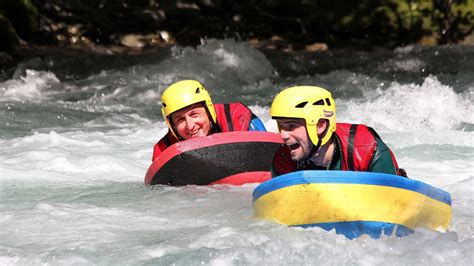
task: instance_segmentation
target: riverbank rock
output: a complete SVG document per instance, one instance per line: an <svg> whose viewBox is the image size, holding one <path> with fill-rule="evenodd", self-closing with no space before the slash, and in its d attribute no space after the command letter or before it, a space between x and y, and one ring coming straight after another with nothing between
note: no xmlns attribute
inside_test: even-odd
<svg viewBox="0 0 474 266"><path fill-rule="evenodd" d="M461 42L461 44L466 45L474 45L474 33L473 33L469 35Z"/></svg>

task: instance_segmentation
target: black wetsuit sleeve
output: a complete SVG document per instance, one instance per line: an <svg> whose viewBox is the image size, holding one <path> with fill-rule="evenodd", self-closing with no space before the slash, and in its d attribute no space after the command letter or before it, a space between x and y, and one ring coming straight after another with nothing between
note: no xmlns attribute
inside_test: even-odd
<svg viewBox="0 0 474 266"><path fill-rule="evenodd" d="M271 177L274 178L280 175L275 169L274 165L272 163L271 172Z"/></svg>

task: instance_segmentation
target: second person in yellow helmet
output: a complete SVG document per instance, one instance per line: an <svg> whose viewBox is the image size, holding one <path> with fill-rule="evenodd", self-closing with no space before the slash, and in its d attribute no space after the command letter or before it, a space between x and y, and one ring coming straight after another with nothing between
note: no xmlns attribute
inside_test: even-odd
<svg viewBox="0 0 474 266"><path fill-rule="evenodd" d="M177 142L196 137L202 137L221 132L238 131L267 131L259 118L251 112L249 108L241 103L213 104L210 95L201 83L195 80L183 80L170 85L163 93L161 98L162 104L162 114L169 128L168 133L154 146L153 161L168 147Z"/></svg>
<svg viewBox="0 0 474 266"><path fill-rule="evenodd" d="M392 152L373 129L361 124L336 123L336 104L330 92L322 88L314 86L298 86L285 89L276 96L271 106L270 115L277 121L279 132L285 144L275 155L271 174L275 176L299 170L343 170L386 173L406 176L405 172L399 168L396 160Z"/></svg>

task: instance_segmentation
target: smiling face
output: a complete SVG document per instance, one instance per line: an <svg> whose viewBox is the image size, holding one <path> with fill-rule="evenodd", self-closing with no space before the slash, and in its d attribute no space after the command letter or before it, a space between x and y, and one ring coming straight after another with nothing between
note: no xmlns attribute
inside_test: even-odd
<svg viewBox="0 0 474 266"><path fill-rule="evenodd" d="M280 135L283 140L285 145L287 145L290 150L290 156L293 161L300 161L309 156L312 148L312 144L307 133L306 128L306 124L304 119L283 118L281 119L277 119Z"/></svg>
<svg viewBox="0 0 474 266"><path fill-rule="evenodd" d="M211 128L211 124L205 107L200 102L184 108L175 112L171 114L171 120L174 126L176 133L180 135L182 138L187 139L198 137L203 137L208 135Z"/></svg>

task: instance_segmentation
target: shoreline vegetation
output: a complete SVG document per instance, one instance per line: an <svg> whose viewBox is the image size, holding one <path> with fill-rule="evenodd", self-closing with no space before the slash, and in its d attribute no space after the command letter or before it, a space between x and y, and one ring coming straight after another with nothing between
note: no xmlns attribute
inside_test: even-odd
<svg viewBox="0 0 474 266"><path fill-rule="evenodd" d="M344 48L369 50L375 48L391 48L408 45L425 45L474 44L474 0L363 0L350 3L344 0L247 0L243 1L225 0L166 0L162 1L154 0L0 0L0 70L5 77L6 71L22 59L37 55L59 54L72 55L79 53L124 54L145 53L170 45L195 46L208 39L230 39L246 42L259 49L277 49L285 52L302 51L322 51L335 48Z"/></svg>

